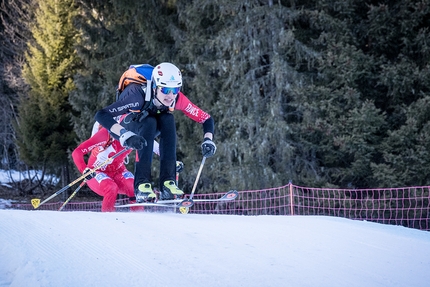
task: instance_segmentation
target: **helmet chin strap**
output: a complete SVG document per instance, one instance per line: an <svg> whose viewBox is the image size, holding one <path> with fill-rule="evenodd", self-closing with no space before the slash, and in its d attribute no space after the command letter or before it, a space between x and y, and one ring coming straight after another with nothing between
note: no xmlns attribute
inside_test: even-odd
<svg viewBox="0 0 430 287"><path fill-rule="evenodd" d="M176 96L172 103L169 107L169 111L172 112L174 111L174 109L176 102Z"/></svg>

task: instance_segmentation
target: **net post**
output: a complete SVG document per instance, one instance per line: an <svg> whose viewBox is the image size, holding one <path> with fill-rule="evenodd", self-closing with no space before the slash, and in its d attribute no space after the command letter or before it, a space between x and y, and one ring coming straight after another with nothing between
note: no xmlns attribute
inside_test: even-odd
<svg viewBox="0 0 430 287"><path fill-rule="evenodd" d="M290 214L293 215L294 215L293 200L293 193L292 180L290 180L288 185L289 187L290 204Z"/></svg>

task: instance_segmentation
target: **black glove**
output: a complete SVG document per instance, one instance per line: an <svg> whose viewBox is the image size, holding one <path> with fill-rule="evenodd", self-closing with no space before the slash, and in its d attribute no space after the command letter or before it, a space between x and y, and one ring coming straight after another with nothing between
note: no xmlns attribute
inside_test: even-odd
<svg viewBox="0 0 430 287"><path fill-rule="evenodd" d="M96 172L94 171L90 173L85 177L86 180L90 180L96 176ZM87 167L87 168L84 169L83 174L84 174L88 173L91 169Z"/></svg>
<svg viewBox="0 0 430 287"><path fill-rule="evenodd" d="M139 150L146 146L147 144L146 140L141 136L137 135L134 133L125 129L122 129L120 133L121 133L120 137L119 139L122 146L125 147L134 149Z"/></svg>
<svg viewBox="0 0 430 287"><path fill-rule="evenodd" d="M138 113L135 118L135 121L140 122L142 122L148 115L148 111L144 110L144 111Z"/></svg>
<svg viewBox="0 0 430 287"><path fill-rule="evenodd" d="M202 152L203 156L207 158L212 156L215 154L216 150L216 146L213 141L208 138L205 138L204 141L201 146L202 148Z"/></svg>
<svg viewBox="0 0 430 287"><path fill-rule="evenodd" d="M133 121L136 122L142 122L148 115L149 114L147 110L143 110L145 111L137 112L132 112L130 113L126 116L125 117L122 122L127 124Z"/></svg>
<svg viewBox="0 0 430 287"><path fill-rule="evenodd" d="M183 162L179 161L176 161L176 172L179 173L183 171L184 167L184 166Z"/></svg>

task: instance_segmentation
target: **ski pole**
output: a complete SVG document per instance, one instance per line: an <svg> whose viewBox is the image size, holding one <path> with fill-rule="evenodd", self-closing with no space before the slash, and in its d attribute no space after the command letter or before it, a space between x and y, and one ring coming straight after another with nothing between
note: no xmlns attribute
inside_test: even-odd
<svg viewBox="0 0 430 287"><path fill-rule="evenodd" d="M176 161L176 184L178 187L179 177L179 172L180 174L183 170L184 166L183 162L179 161Z"/></svg>
<svg viewBox="0 0 430 287"><path fill-rule="evenodd" d="M179 161L177 161L176 164L176 184L178 187L179 183L179 175L181 171L182 173L183 167L183 163ZM189 212L189 208L187 207L179 207L179 210L181 214L187 214Z"/></svg>
<svg viewBox="0 0 430 287"><path fill-rule="evenodd" d="M59 190L46 199L40 203L40 199L33 199L32 198L31 203L36 210L40 205L41 205L45 203L63 192L80 181L85 178L89 175L93 173L100 168L111 162L117 157L128 150L128 148L125 148L111 157L107 159L102 163L91 169L87 172L85 173L75 180Z"/></svg>
<svg viewBox="0 0 430 287"><path fill-rule="evenodd" d="M195 192L196 187L200 176L206 159L206 157L203 157L202 161L200 165L199 171L198 171L194 185L192 189L192 191L189 198L190 200L192 199Z"/></svg>
<svg viewBox="0 0 430 287"><path fill-rule="evenodd" d="M59 209L60 212L66 205L77 193L86 183L87 180L82 181L81 183L76 189L63 204Z"/></svg>

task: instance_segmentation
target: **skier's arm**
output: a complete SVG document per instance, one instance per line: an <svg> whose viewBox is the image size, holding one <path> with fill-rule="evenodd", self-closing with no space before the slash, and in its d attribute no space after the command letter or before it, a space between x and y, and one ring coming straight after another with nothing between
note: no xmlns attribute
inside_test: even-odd
<svg viewBox="0 0 430 287"><path fill-rule="evenodd" d="M112 136L116 139L119 140L122 146L138 150L146 146L146 140L142 137L132 132L125 129L122 125L118 124L114 117L115 117L134 111L140 111L144 104L144 92L141 85L133 84L129 84L120 96L121 99L107 107L98 111L95 116L95 119L104 127L110 131Z"/></svg>
<svg viewBox="0 0 430 287"><path fill-rule="evenodd" d="M185 95L180 92L178 95L177 102L175 108L182 111L186 116L203 125L204 140L201 146L202 150L202 155L205 157L210 157L214 155L216 151L216 146L213 141L214 129L214 121L212 117L207 113L191 102Z"/></svg>
<svg viewBox="0 0 430 287"><path fill-rule="evenodd" d="M99 146L102 146L106 144L109 137L107 130L103 129L99 131L90 138L80 144L72 153L72 157L75 164L79 171L82 173L87 166L87 164L84 159L84 155L85 155L90 152L95 148Z"/></svg>
<svg viewBox="0 0 430 287"><path fill-rule="evenodd" d="M143 107L144 103L144 99L145 95L140 85L134 84L130 84L125 88L123 92L120 96L121 100L119 100L104 108L98 111L95 116L95 120L112 133L113 137L118 140L121 135L121 131L124 127L117 123L115 118L124 114L126 114L132 111L139 111Z"/></svg>
<svg viewBox="0 0 430 287"><path fill-rule="evenodd" d="M204 138L210 138L208 139L213 140L214 125L214 121L212 117L209 117L203 124Z"/></svg>
<svg viewBox="0 0 430 287"><path fill-rule="evenodd" d="M175 109L182 111L186 116L195 121L203 125L204 138L208 138L212 140L214 132L214 121L212 117L206 112L201 109L196 105L189 100L181 91L178 95L177 101Z"/></svg>

